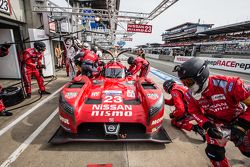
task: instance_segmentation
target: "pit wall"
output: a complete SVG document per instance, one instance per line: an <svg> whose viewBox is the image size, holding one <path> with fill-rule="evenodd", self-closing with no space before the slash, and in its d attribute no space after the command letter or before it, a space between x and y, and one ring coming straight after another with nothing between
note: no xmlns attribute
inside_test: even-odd
<svg viewBox="0 0 250 167"><path fill-rule="evenodd" d="M198 57L208 62L208 64L210 68L223 70L237 72L243 73L250 74L250 59L245 59L227 58L221 58L203 57ZM174 60L174 62L178 63L182 63L188 60L193 57L176 56Z"/></svg>
<svg viewBox="0 0 250 167"><path fill-rule="evenodd" d="M198 57L208 62L210 68L223 70L237 72L243 73L250 74L250 59L244 58L235 58L231 57L227 58L218 58L212 57L206 56L208 57L201 56L203 57ZM166 55L150 54L146 54L146 58L150 58L160 60L169 61L177 63L182 63L191 58L193 57L188 56L170 56ZM126 53L128 57L129 56L135 56L134 54Z"/></svg>

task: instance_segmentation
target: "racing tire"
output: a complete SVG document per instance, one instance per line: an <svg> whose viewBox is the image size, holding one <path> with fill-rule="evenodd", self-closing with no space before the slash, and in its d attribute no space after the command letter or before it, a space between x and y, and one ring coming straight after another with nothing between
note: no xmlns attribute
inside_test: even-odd
<svg viewBox="0 0 250 167"><path fill-rule="evenodd" d="M23 89L19 87L6 87L8 88L3 88L3 91L1 92L1 96L3 100L4 105L7 107L9 107L17 104L23 101L24 99Z"/></svg>

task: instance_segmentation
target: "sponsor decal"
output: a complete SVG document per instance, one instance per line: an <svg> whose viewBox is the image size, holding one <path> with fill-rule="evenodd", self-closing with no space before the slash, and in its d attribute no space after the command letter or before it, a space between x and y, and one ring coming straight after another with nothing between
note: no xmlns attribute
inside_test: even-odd
<svg viewBox="0 0 250 167"><path fill-rule="evenodd" d="M202 107L203 108L206 110L209 110L214 112L218 112L223 110L227 110L229 108L226 102L222 102L224 103L218 103L210 106L208 105L205 106L204 104Z"/></svg>
<svg viewBox="0 0 250 167"><path fill-rule="evenodd" d="M151 125L155 125L161 122L162 122L163 118L163 116L160 118L152 121Z"/></svg>
<svg viewBox="0 0 250 167"><path fill-rule="evenodd" d="M212 65L213 66L219 66L223 67L238 68L243 69L245 70L250 69L250 64L249 64L242 62L241 63L236 61L222 60L207 60L208 64Z"/></svg>
<svg viewBox="0 0 250 167"><path fill-rule="evenodd" d="M224 94L218 94L211 96L211 97L213 101L221 100L225 100L226 98Z"/></svg>
<svg viewBox="0 0 250 167"><path fill-rule="evenodd" d="M131 117L132 115L132 111L92 111L91 116L99 116L110 117L108 116L117 117Z"/></svg>
<svg viewBox="0 0 250 167"><path fill-rule="evenodd" d="M121 95L122 93L122 91L120 90L105 90L104 93L106 95Z"/></svg>
<svg viewBox="0 0 250 167"><path fill-rule="evenodd" d="M92 92L91 95L91 97L98 97L100 94L100 92Z"/></svg>
<svg viewBox="0 0 250 167"><path fill-rule="evenodd" d="M159 98L158 94L147 94L147 97L150 99L155 100Z"/></svg>
<svg viewBox="0 0 250 167"><path fill-rule="evenodd" d="M97 104L92 106L92 110L113 110L111 111L117 110L121 110L123 111L128 110L132 110L132 105L125 105L109 104Z"/></svg>
<svg viewBox="0 0 250 167"><path fill-rule="evenodd" d="M68 92L65 94L65 98L70 99L75 98L78 94L78 92Z"/></svg>
<svg viewBox="0 0 250 167"><path fill-rule="evenodd" d="M109 104L105 104L101 105L93 105L92 107L92 111L91 116L98 116L111 117L109 116L116 117L131 117L132 115L132 105L125 105ZM115 119L113 118L114 119L110 120L108 121L112 121Z"/></svg>
<svg viewBox="0 0 250 167"><path fill-rule="evenodd" d="M59 117L60 121L64 123L65 124L69 125L69 120L65 118L63 118L60 114Z"/></svg>
<svg viewBox="0 0 250 167"><path fill-rule="evenodd" d="M135 98L135 94L134 90L127 90L127 97Z"/></svg>

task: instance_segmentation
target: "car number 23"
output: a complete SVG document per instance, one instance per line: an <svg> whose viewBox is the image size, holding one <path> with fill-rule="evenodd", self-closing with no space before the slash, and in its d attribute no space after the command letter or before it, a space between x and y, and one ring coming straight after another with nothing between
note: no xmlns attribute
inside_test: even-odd
<svg viewBox="0 0 250 167"><path fill-rule="evenodd" d="M105 96L104 99L104 103L121 103L122 101L122 97L120 96Z"/></svg>

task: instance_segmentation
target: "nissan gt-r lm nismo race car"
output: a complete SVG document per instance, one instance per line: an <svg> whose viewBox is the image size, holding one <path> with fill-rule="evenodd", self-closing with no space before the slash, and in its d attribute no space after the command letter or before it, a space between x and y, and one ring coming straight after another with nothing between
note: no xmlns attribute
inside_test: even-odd
<svg viewBox="0 0 250 167"><path fill-rule="evenodd" d="M89 78L83 75L76 77L70 82L66 84L61 92L59 100L59 117L61 126L52 137L49 142L56 144L69 142L92 141L146 141L164 143L172 142L162 125L163 124L164 108L164 99L162 90L150 79L144 78L139 78L135 76L126 76L126 67L117 59L119 55L110 61L104 66L100 76L95 78Z"/></svg>

